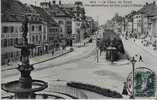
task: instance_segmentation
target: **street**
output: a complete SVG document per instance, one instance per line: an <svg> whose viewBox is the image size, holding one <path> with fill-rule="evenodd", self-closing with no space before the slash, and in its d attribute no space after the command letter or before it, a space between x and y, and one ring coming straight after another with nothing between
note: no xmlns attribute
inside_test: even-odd
<svg viewBox="0 0 157 100"><path fill-rule="evenodd" d="M157 95L156 89L157 83L157 14L157 8L156 1L149 2L145 1L134 2L128 2L124 0L120 1L113 1L109 2L103 1L89 1L89 2L73 0L68 1L62 0L43 1L41 0L37 1L13 0L2 0L2 13L1 15L2 19L1 26L2 30L1 41L1 92L2 99L8 98L15 99L50 99L91 99L100 98L105 99L120 98L124 99L145 98L154 99ZM104 12L108 11L111 13L99 13L99 5ZM118 7L115 9L111 8L113 7Z"/></svg>
<svg viewBox="0 0 157 100"><path fill-rule="evenodd" d="M99 61L97 64L96 59L96 50L95 41L94 43L86 44L86 46L84 47L78 48L74 48L74 52L72 52L61 57L45 62L40 64L34 65L35 70L31 73L33 79L41 79L47 82L48 82L49 86L51 87L55 82L53 81L58 80L63 80L67 82L73 81L76 82L80 82L94 85L109 89L114 90L120 93L122 93L123 87L123 82L125 82L128 75L132 70L132 66L130 62L126 59L123 59L112 64L108 61L106 61L105 56L105 52L103 52L101 56L99 54ZM126 51L129 55L130 57L136 55L134 54L139 54L143 56L143 58L144 62L137 62L135 66L136 68L139 67L146 67L151 69L155 72L157 72L156 63L156 59L153 58L157 57L153 55L147 51L140 47L132 41L130 40L125 40L123 39L124 46ZM2 71L2 83L8 82L8 80L17 80L19 76L20 73L15 69L14 70L4 71ZM92 98L94 97L90 95L88 98ZM49 88L44 91L49 91L50 88ZM96 97L104 97L100 95ZM148 58L147 60L145 59Z"/></svg>

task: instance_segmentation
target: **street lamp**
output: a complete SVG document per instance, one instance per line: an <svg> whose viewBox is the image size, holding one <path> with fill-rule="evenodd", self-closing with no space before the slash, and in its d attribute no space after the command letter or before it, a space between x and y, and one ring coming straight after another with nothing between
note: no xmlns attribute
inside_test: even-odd
<svg viewBox="0 0 157 100"><path fill-rule="evenodd" d="M99 61L99 50L100 42L100 38L98 38L98 31L96 34L96 47L97 59L97 64Z"/></svg>
<svg viewBox="0 0 157 100"><path fill-rule="evenodd" d="M133 80L132 89L132 97L131 95L130 99L134 99L135 98L134 95L134 79L135 69L135 65L136 61L134 57L133 56L131 60L132 66L132 72L133 70L132 76Z"/></svg>
<svg viewBox="0 0 157 100"><path fill-rule="evenodd" d="M96 44L97 42L96 46L97 56L97 64L99 61L99 54L98 56L99 53L98 46L100 42L100 40L98 44L98 39L99 29L99 25L98 21L99 23L98 19L98 15L97 17L98 29L97 28L96 39Z"/></svg>

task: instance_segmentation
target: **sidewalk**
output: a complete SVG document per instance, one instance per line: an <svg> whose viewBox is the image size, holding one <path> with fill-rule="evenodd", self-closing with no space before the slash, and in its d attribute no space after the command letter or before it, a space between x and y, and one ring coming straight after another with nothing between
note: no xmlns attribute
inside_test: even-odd
<svg viewBox="0 0 157 100"><path fill-rule="evenodd" d="M157 59L157 50L154 50L154 47L152 45L144 46L144 44L142 44L142 40L140 39L136 40L135 42L139 47L148 52L152 55L156 57ZM133 40L132 39L132 41L133 41Z"/></svg>
<svg viewBox="0 0 157 100"><path fill-rule="evenodd" d="M51 53L40 56L35 56L37 57L30 58L30 64L35 64L39 62L44 62L46 60L47 61L51 59L54 59L61 56L70 52L70 48L72 47L66 47L66 50L65 51L59 50L61 51L56 51L53 57ZM11 70L17 68L17 65L21 63L20 61L16 61L18 62L14 62L9 65L11 66L5 65L1 66L1 70L3 71L7 70ZM71 53L73 54L73 56L81 54L83 52L84 52L84 49L78 49L78 47L73 47L75 51L76 52ZM78 52L81 50L82 52ZM82 47L87 47L85 46L84 46Z"/></svg>
<svg viewBox="0 0 157 100"><path fill-rule="evenodd" d="M66 50L60 50L55 52L53 56L52 55L51 53L45 54L40 56L36 56L32 58L30 58L30 64L37 64L38 63L46 60L55 58L63 55L71 52L69 47L67 47ZM8 66L9 65L5 65L1 66L1 69L2 71L16 68L17 66L17 65L21 63L20 61L15 61L17 62L13 62Z"/></svg>

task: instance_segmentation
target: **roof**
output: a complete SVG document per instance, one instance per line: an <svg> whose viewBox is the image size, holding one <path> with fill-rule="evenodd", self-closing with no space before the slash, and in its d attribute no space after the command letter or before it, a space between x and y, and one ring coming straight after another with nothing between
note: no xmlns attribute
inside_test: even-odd
<svg viewBox="0 0 157 100"><path fill-rule="evenodd" d="M75 1L75 5L82 5L84 4L80 1Z"/></svg>
<svg viewBox="0 0 157 100"><path fill-rule="evenodd" d="M28 12L27 11L25 5L20 2L16 0L3 0L1 1L2 5L1 3L2 8L1 6L2 10L2 12L1 19L2 17L2 22L7 22L5 21L10 22L15 22L13 21L19 22L23 21L24 17L24 14Z"/></svg>
<svg viewBox="0 0 157 100"><path fill-rule="evenodd" d="M62 9L69 17L73 17L74 15L73 10L66 8L62 8Z"/></svg>
<svg viewBox="0 0 157 100"><path fill-rule="evenodd" d="M60 8L59 5L51 5L49 9L47 9L48 11L51 15L51 16L58 17L71 17L65 10Z"/></svg>
<svg viewBox="0 0 157 100"><path fill-rule="evenodd" d="M155 3L155 2L148 4L147 2L146 5L142 6L144 7L137 11L137 13L139 13L144 14L148 16L152 16L157 15L157 7Z"/></svg>
<svg viewBox="0 0 157 100"><path fill-rule="evenodd" d="M48 27L50 25L54 26L58 26L57 22L53 19L51 17L47 12L46 10L40 7L35 6L31 5L34 10L36 10L37 13L40 14L40 15L44 21L46 21L48 23Z"/></svg>
<svg viewBox="0 0 157 100"><path fill-rule="evenodd" d="M37 17L41 17L36 14L38 13L35 13L34 9L33 9L29 6L21 3L20 1L16 0L2 0L2 12L1 19L2 17L2 22L23 22L25 18L24 17L25 15L30 14L35 15L35 17L39 16ZM38 24L43 22L40 20L32 20L32 17L30 21L29 19L29 23L34 23Z"/></svg>
<svg viewBox="0 0 157 100"><path fill-rule="evenodd" d="M126 15L125 18L127 18L129 22L132 22L132 18L137 12L136 11L132 11L132 12Z"/></svg>
<svg viewBox="0 0 157 100"><path fill-rule="evenodd" d="M67 8L71 9L75 7L75 5L73 4L62 4L61 7L63 8Z"/></svg>
<svg viewBox="0 0 157 100"><path fill-rule="evenodd" d="M126 15L125 17L128 18L132 17L135 13L136 15L136 11L132 11L132 12Z"/></svg>

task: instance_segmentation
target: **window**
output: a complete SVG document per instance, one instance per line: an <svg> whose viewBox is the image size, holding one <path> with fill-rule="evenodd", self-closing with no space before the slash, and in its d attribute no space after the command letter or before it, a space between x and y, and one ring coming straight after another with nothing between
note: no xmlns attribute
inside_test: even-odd
<svg viewBox="0 0 157 100"><path fill-rule="evenodd" d="M22 38L19 38L18 41L18 43L22 43Z"/></svg>
<svg viewBox="0 0 157 100"><path fill-rule="evenodd" d="M38 35L36 35L36 41L38 41Z"/></svg>
<svg viewBox="0 0 157 100"><path fill-rule="evenodd" d="M10 52L10 56L12 59L13 55L13 52Z"/></svg>
<svg viewBox="0 0 157 100"><path fill-rule="evenodd" d="M44 27L44 33L46 33L46 27Z"/></svg>
<svg viewBox="0 0 157 100"><path fill-rule="evenodd" d="M14 45L13 40L14 39L10 39L10 45L13 46Z"/></svg>
<svg viewBox="0 0 157 100"><path fill-rule="evenodd" d="M11 31L9 32L13 33L14 31L14 27L13 26L9 27L11 28Z"/></svg>
<svg viewBox="0 0 157 100"><path fill-rule="evenodd" d="M8 42L7 46L11 46L11 40L9 39L7 40Z"/></svg>
<svg viewBox="0 0 157 100"><path fill-rule="evenodd" d="M36 37L32 36L32 42L34 42L35 38Z"/></svg>
<svg viewBox="0 0 157 100"><path fill-rule="evenodd" d="M15 44L18 44L18 38L15 38Z"/></svg>
<svg viewBox="0 0 157 100"><path fill-rule="evenodd" d="M3 33L7 33L8 32L8 28L9 27L6 26L2 27L2 31Z"/></svg>
<svg viewBox="0 0 157 100"><path fill-rule="evenodd" d="M34 27L35 28L33 24L32 26L32 31L34 31Z"/></svg>
<svg viewBox="0 0 157 100"><path fill-rule="evenodd" d="M62 22L60 19L59 24L63 24L63 20Z"/></svg>
<svg viewBox="0 0 157 100"><path fill-rule="evenodd" d="M22 27L23 26L19 27L19 31L22 32L23 30L22 31Z"/></svg>
<svg viewBox="0 0 157 100"><path fill-rule="evenodd" d="M76 23L77 26L80 26L80 23Z"/></svg>
<svg viewBox="0 0 157 100"><path fill-rule="evenodd" d="M4 40L2 38L1 42L1 46L4 47Z"/></svg>
<svg viewBox="0 0 157 100"><path fill-rule="evenodd" d="M40 34L40 39L38 40L42 40L42 38Z"/></svg>
<svg viewBox="0 0 157 100"><path fill-rule="evenodd" d="M44 37L44 40L46 40L46 36L44 35L43 39Z"/></svg>
<svg viewBox="0 0 157 100"><path fill-rule="evenodd" d="M16 27L15 30L16 33L18 33L18 27Z"/></svg>
<svg viewBox="0 0 157 100"><path fill-rule="evenodd" d="M66 24L72 24L71 21L67 21Z"/></svg>
<svg viewBox="0 0 157 100"><path fill-rule="evenodd" d="M30 43L32 39L30 36L29 39Z"/></svg>
<svg viewBox="0 0 157 100"><path fill-rule="evenodd" d="M60 32L62 32L62 28L60 28Z"/></svg>
<svg viewBox="0 0 157 100"><path fill-rule="evenodd" d="M37 21L37 17L35 17L34 20Z"/></svg>
<svg viewBox="0 0 157 100"><path fill-rule="evenodd" d="M42 26L40 24L39 29L39 31L42 31Z"/></svg>

